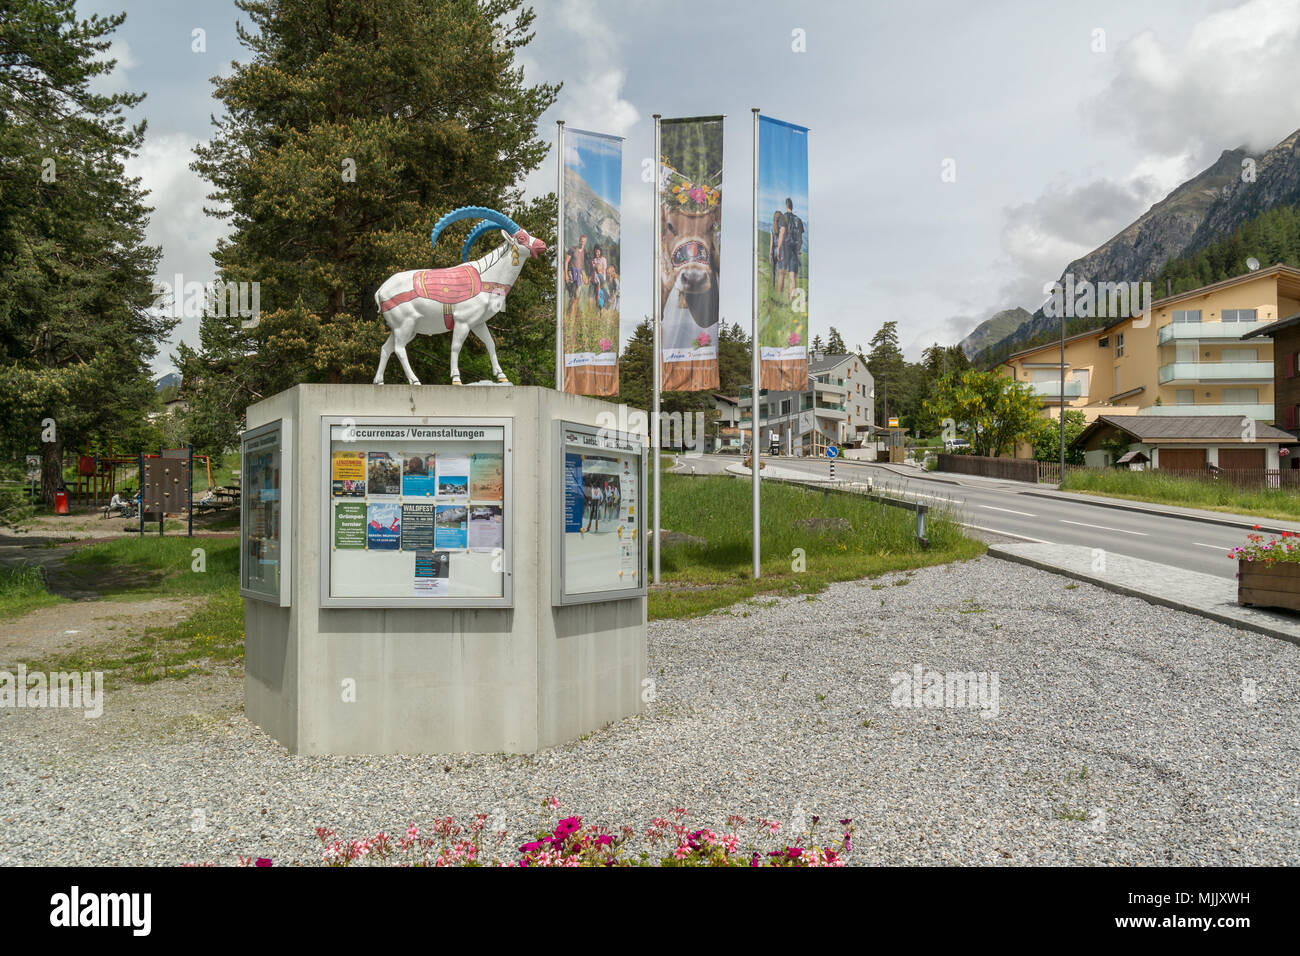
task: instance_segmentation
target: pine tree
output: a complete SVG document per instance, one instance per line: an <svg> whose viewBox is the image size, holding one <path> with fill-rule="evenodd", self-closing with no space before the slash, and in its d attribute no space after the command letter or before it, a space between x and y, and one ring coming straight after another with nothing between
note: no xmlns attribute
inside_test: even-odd
<svg viewBox="0 0 1300 956"><path fill-rule="evenodd" d="M377 315L372 293L389 275L412 268L454 265L470 222L447 231L435 251L428 247L430 228L446 211L475 204L500 209L554 249L555 197L523 202L518 184L541 163L550 146L537 137L537 119L555 100L558 86L526 84L515 56L532 38L533 13L517 0L388 0L383 5L340 0L236 0L254 26L238 33L252 58L213 83L226 108L209 143L199 148L194 168L211 181L234 231L214 255L223 282L259 282L261 314L255 328L243 329L238 318L204 317L199 349L182 349L183 385L194 409L197 443L217 451L233 443L246 405L299 382L369 382L388 331ZM549 262L527 263L493 329L502 363L519 385L553 381L554 274ZM413 364L426 382L447 374L449 351L445 337L419 337L407 348ZM469 347L461 355L461 371L468 379L488 373L483 350Z"/></svg>
<svg viewBox="0 0 1300 956"><path fill-rule="evenodd" d="M42 449L42 494L49 503L60 483L63 448L136 432L155 401L148 363L176 322L147 312L154 299L152 277L159 253L143 241L148 212L138 180L127 177L123 164L143 143L144 123L128 126L122 112L143 100L142 94L97 95L89 91L90 80L111 70L115 63L101 58L124 15L76 20L73 0L0 0L0 445L12 455L31 450L39 441Z"/></svg>
<svg viewBox="0 0 1300 956"><path fill-rule="evenodd" d="M899 343L896 320L891 320L884 323L870 341L870 351L866 357L868 369L875 380L877 400L874 405L878 424L885 424L891 410L896 414L906 390L904 379L905 362Z"/></svg>
<svg viewBox="0 0 1300 956"><path fill-rule="evenodd" d="M831 327L826 349L829 354L838 355L843 355L847 353L847 349L841 335L835 327Z"/></svg>

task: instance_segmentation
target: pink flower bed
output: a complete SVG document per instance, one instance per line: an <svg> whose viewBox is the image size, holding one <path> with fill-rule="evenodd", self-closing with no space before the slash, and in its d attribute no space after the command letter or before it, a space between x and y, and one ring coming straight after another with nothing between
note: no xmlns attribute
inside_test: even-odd
<svg viewBox="0 0 1300 956"><path fill-rule="evenodd" d="M457 824L452 817L440 818L424 833L413 823L398 838L381 831L371 838L341 840L333 829L316 828L322 847L321 862L326 865L583 867L587 866L645 866L842 867L852 847L853 821L838 820L841 838L828 843L817 842L818 816L806 832L783 838L780 821L731 815L721 830L690 825L686 808L673 808L666 817L654 817L639 843L637 829L623 824L617 831L584 822L580 816L568 816L553 824L543 822L527 842L515 847L505 831L489 832L488 814L479 814L466 825ZM550 817L560 804L554 796L542 802L543 818ZM241 865L271 866L270 858L239 857Z"/></svg>

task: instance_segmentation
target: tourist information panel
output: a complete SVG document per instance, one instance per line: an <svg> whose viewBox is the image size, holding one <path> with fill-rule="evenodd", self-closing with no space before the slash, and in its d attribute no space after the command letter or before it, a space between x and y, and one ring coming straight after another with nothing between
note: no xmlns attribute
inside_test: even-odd
<svg viewBox="0 0 1300 956"><path fill-rule="evenodd" d="M322 606L503 606L509 602L510 484L509 421L504 419L326 420L323 447L329 450L323 469L325 513L323 517Z"/></svg>
<svg viewBox="0 0 1300 956"><path fill-rule="evenodd" d="M645 595L644 526L645 448L641 435L559 421L561 513L560 532L556 536L555 604L567 604Z"/></svg>
<svg viewBox="0 0 1300 956"><path fill-rule="evenodd" d="M244 596L289 606L290 578L287 567L289 549L283 545L289 540L288 521L290 515L288 500L291 488L288 462L283 450L288 442L288 426L278 421L244 433L241 449L241 511L240 592Z"/></svg>

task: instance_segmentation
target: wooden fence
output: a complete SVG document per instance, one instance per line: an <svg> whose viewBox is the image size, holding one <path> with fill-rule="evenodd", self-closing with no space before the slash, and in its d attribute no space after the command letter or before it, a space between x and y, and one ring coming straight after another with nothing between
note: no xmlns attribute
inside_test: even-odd
<svg viewBox="0 0 1300 956"><path fill-rule="evenodd" d="M970 455L939 453L938 458L938 470L942 471L986 477L1035 483L1039 481L1038 462L1031 460L1006 457L986 457Z"/></svg>
<svg viewBox="0 0 1300 956"><path fill-rule="evenodd" d="M948 472L1024 482L1060 484L1061 471L1059 462L1040 462L1026 459L985 457L942 453L938 455L938 470ZM1300 489L1300 469L1206 469L1148 469L1141 474L1187 479L1202 482L1220 482L1243 488L1279 489ZM1095 470L1082 465L1066 465L1066 474Z"/></svg>
<svg viewBox="0 0 1300 956"><path fill-rule="evenodd" d="M1225 482L1241 488L1265 488L1269 489L1290 488L1300 489L1300 469L1210 469L1150 469L1151 474L1208 482Z"/></svg>

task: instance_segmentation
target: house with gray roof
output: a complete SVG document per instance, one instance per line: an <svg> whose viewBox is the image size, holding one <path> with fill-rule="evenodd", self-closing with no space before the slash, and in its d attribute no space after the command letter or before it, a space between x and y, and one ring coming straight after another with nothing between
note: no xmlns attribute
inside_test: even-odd
<svg viewBox="0 0 1300 956"><path fill-rule="evenodd" d="M1087 466L1106 467L1112 464L1112 454L1140 451L1150 460L1151 467L1164 470L1204 470L1214 467L1226 469L1279 469L1278 447L1296 440L1285 431L1245 415L1209 416L1151 416L1131 415L1100 415L1071 442L1071 447L1083 449Z"/></svg>

